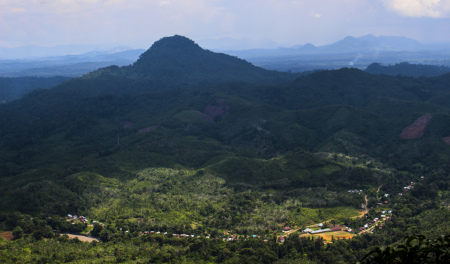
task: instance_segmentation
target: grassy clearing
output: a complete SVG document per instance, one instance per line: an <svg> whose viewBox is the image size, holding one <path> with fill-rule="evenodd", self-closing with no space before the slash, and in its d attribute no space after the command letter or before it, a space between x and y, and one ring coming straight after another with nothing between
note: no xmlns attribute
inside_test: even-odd
<svg viewBox="0 0 450 264"><path fill-rule="evenodd" d="M322 237L324 240L325 238L326 243L331 243L333 236L335 240L340 239L351 239L356 235L343 231L337 231L335 232L329 232L317 234L311 235L313 234L303 234L299 236L302 237L314 237L312 238Z"/></svg>

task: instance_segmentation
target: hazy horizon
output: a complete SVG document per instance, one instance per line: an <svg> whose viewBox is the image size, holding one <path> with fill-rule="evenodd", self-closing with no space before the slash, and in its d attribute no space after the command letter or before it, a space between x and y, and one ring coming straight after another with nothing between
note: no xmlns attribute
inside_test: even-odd
<svg viewBox="0 0 450 264"><path fill-rule="evenodd" d="M177 34L185 36L199 43L225 38L240 39L247 42L247 48L267 48L275 45L287 47L309 43L318 46L332 43L349 36L359 37L369 34L377 36L402 36L414 39L424 44L450 42L450 33L448 29L450 22L450 0L341 0L333 1L323 0L313 1L299 0L295 1L251 0L247 1L223 0L136 0L132 1L118 0L60 0L48 1L26 0L22 1L4 0L0 4L0 47L15 47L33 45L48 47L71 44L101 46L126 46L132 48L149 48L153 42L163 37Z"/></svg>

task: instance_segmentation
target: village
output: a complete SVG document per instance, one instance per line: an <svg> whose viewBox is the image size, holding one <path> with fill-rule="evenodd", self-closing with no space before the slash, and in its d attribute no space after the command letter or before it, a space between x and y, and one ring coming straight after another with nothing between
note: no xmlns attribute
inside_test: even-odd
<svg viewBox="0 0 450 264"><path fill-rule="evenodd" d="M381 197L385 201L377 203L376 208L367 208L367 197L365 195L366 203L361 206L364 211L357 217L361 219L365 217L369 218L369 212L376 210L375 217L367 220L364 225L355 227L335 223L331 225L332 220L322 223L313 224L308 226L302 230L298 227L294 228L287 226L282 227L281 230L275 231L269 235L262 235L254 234L250 235L234 234L229 230L225 230L213 238L206 230L200 234L183 234L155 231L139 231L139 236L152 235L162 235L171 237L186 238L199 238L221 240L225 242L252 239L261 239L265 242L275 238L278 243L283 243L288 236L297 235L300 237L323 238L325 243L331 243L336 239L350 239L357 235L373 234L378 229L383 229L385 226L385 222L390 220L394 211L386 207L388 204L387 198L391 195L386 193ZM99 241L95 238L91 237L89 234L95 224L104 226L105 224L98 221L89 221L87 217L68 214L66 219L74 224L77 223L84 223L88 224L88 231L80 235L71 235L74 237L78 236L87 237ZM409 185L403 187L402 191L396 195L400 196L414 188L415 182L411 181ZM363 194L364 190L348 190L348 192L359 194ZM129 233L130 231L119 228L121 232ZM424 180L424 176L421 176L420 180ZM198 223L193 224L194 228ZM379 187L377 192L381 191Z"/></svg>

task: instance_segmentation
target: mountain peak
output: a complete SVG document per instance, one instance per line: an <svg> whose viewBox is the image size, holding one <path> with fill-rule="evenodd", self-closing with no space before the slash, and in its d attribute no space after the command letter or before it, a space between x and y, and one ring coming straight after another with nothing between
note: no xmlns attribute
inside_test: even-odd
<svg viewBox="0 0 450 264"><path fill-rule="evenodd" d="M156 61L165 60L182 60L182 58L195 56L205 51L202 48L192 40L186 37L178 35L174 35L174 36L162 38L154 43L147 51L145 51L135 63L135 66L139 67L154 63Z"/></svg>
<svg viewBox="0 0 450 264"><path fill-rule="evenodd" d="M197 44L192 40L186 37L178 35L173 35L175 36L168 37L164 37L157 41L151 46L150 50L156 50L160 51L161 49L164 50L168 49L175 50L197 49L201 49L199 45Z"/></svg>
<svg viewBox="0 0 450 264"><path fill-rule="evenodd" d="M167 83L187 84L203 82L223 82L246 81L251 82L255 80L258 82L280 82L283 80L294 78L286 75L267 71L261 68L257 67L246 61L235 57L220 53L216 53L202 48L191 39L177 35L169 37L165 37L157 41L145 52L140 57L131 67L127 69L129 75L139 76L139 78L163 81Z"/></svg>

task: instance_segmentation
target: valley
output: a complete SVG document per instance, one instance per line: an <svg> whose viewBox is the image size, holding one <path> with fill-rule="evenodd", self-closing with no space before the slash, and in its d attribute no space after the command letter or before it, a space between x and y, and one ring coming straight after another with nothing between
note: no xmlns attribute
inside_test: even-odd
<svg viewBox="0 0 450 264"><path fill-rule="evenodd" d="M447 139L450 134L450 75L446 73L431 77L377 75L353 68L317 71L306 74L268 71L239 58L204 50L190 39L176 35L158 40L132 64L125 66L108 66L73 79L56 80L59 84L53 88L33 90L21 98L0 105L0 233L9 234L8 239L0 239L0 263L36 263L65 262L99 263L112 262L135 263L355 263L377 247L397 245L409 236L421 234L433 240L449 233L450 212L450 146ZM58 233L88 234L99 241L87 243ZM343 229L311 235L300 233L307 228L318 229L335 227ZM68 219L67 214L88 216L86 221ZM348 227L355 232L344 232Z"/></svg>

